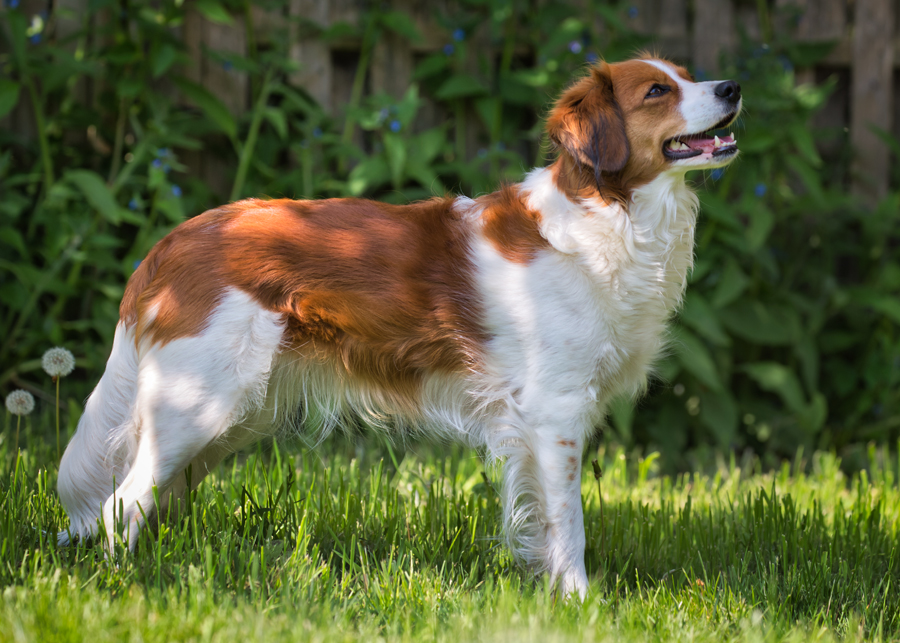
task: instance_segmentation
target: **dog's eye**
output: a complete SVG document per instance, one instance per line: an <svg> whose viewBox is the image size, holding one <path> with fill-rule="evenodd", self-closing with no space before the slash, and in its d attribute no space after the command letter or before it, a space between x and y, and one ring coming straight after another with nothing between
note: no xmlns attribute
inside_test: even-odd
<svg viewBox="0 0 900 643"><path fill-rule="evenodd" d="M650 89L646 96L647 98L652 97L656 97L661 96L670 91L671 89L669 86L657 84L654 84Z"/></svg>

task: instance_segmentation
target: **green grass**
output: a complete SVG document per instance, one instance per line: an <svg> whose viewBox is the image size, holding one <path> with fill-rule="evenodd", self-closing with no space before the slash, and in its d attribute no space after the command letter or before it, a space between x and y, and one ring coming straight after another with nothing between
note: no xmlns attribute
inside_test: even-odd
<svg viewBox="0 0 900 643"><path fill-rule="evenodd" d="M847 480L834 456L822 452L766 474L753 462L723 462L710 474L659 477L654 458L627 457L621 451L598 453L603 467L601 507L597 483L586 464L583 485L592 593L585 603L559 601L545 582L518 569L498 541L499 505L481 461L469 450L415 445L402 454L374 438L358 444L332 439L313 453L297 445L272 445L229 461L192 494L180 516L142 534L136 551L111 563L90 547L57 548L51 535L67 524L55 493L54 440L31 435L20 459L9 453L9 428L0 444L0 641L262 641L301 640L470 641L734 641L887 640L900 638L897 547L900 506L896 461L887 460L887 450L871 451L869 471Z"/></svg>

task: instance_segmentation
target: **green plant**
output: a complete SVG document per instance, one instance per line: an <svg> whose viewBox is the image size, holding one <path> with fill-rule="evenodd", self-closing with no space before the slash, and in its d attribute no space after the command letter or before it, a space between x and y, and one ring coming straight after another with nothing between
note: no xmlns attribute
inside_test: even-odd
<svg viewBox="0 0 900 643"><path fill-rule="evenodd" d="M587 13L560 3L525 4L511 0L463 2L451 13L436 15L447 41L417 62L411 87L400 96L366 95L374 48L385 35L420 42L416 24L404 13L373 6L360 14L359 24L336 23L323 30L306 22L276 26L257 44L250 2L205 0L197 3L97 0L82 17L58 11L35 19L9 3L4 12L0 114L26 110L38 126L33 136L0 128L0 388L32 386L40 346L72 346L86 379L73 384L83 398L102 368L117 320L117 307L128 276L154 243L181 221L229 198L260 195L313 198L354 195L397 202L457 191L477 196L545 161L541 117L550 101L583 67L601 55L611 60L627 58L647 41L629 29L629 3L592 2ZM747 115L736 130L743 157L729 172L696 176L702 204L696 263L683 310L673 329L672 349L648 395L635 408L620 400L611 411L612 437L623 444L659 448L669 466L682 467L711 448L750 448L770 456L769 465L805 446L833 446L858 455L862 440L892 440L900 435L900 316L894 295L900 288L900 268L896 259L898 194L894 191L875 211L865 211L845 192L846 151L823 160L811 122L832 86L796 85L793 65L808 66L829 50L824 45L798 45L776 34L767 46L745 42L723 72L743 83ZM248 113L238 116L185 72L188 55L176 32L194 6L208 21L245 23L247 55L206 50L206 62L248 77L252 101ZM344 110L327 114L302 88L290 85L290 32L296 25L311 39L357 38L362 45L349 102ZM190 164L198 154L222 158L225 169L221 186L202 182ZM419 123L429 109L446 115L442 122L425 127ZM93 15L112 16L98 28L91 28ZM270 0L265 8L285 7L285 0ZM762 25L778 24L765 13Z"/></svg>

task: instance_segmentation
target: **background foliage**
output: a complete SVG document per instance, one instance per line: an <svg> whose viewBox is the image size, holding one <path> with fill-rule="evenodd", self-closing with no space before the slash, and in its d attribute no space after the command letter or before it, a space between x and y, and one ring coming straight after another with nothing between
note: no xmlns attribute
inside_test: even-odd
<svg viewBox="0 0 900 643"><path fill-rule="evenodd" d="M237 120L214 95L186 77L184 45L176 35L187 11L181 1L92 1L89 10L113 12L102 30L88 29L88 16L61 16L85 25L64 37L55 28L61 15L29 15L8 0L0 22L0 117L20 104L32 111L38 137L0 128L0 387L50 389L39 377L39 354L52 345L65 345L77 355L81 382L66 381L73 414L99 375L112 340L119 299L136 262L177 223L225 200L254 195L317 197L353 195L402 202L448 191L480 194L546 160L540 119L554 95L598 55L612 61L630 57L644 42L628 29L628 3L592 3L588 12L555 2L526 7L511 0L465 0L453 14L440 17L450 37L441 52L422 59L414 74L416 83L402 96L364 95L372 44L389 32L414 41L421 36L405 14L373 8L357 24L340 24L319 35L325 39L358 32L364 44L352 96L343 113L325 113L303 90L288 83L287 29L245 57L208 50L210 61L250 75L255 107ZM617 442L660 449L668 467L684 467L714 449L754 449L770 464L802 447L838 448L850 464L866 440L894 441L900 433L900 276L897 186L875 209L863 207L846 192L847 150L840 132L814 131L810 123L832 86L795 85L794 67L808 65L829 51L826 45L799 45L777 37L766 45L745 40L736 56L723 62L722 76L737 78L744 88L746 115L736 132L743 156L730 170L695 176L703 206L698 232L697 261L683 311L673 329L673 345L648 396L634 407L625 399L612 407L610 426ZM183 162L192 150L226 159L233 177L229 193L215 194ZM229 13L249 11L249 3L206 0L195 5L211 20L228 20ZM467 113L477 113L480 150L466 159ZM425 129L419 116L429 102L448 115L445 124ZM476 31L488 30L490 48L470 46ZM818 145L830 137L830 156L823 160Z"/></svg>

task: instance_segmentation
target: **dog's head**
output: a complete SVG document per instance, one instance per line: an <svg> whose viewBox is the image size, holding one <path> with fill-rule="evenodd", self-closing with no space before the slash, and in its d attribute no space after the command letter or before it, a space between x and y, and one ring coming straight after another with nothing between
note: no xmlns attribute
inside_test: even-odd
<svg viewBox="0 0 900 643"><path fill-rule="evenodd" d="M738 116L742 103L739 85L734 81L695 82L684 68L660 59L648 57L614 64L602 62L593 66L588 74L564 92L551 111L547 120L547 131L551 140L582 174L592 175L596 188L608 187L625 191L650 181L661 173L720 167L729 164L738 154L736 142L731 133L719 138L707 132L729 126Z"/></svg>

